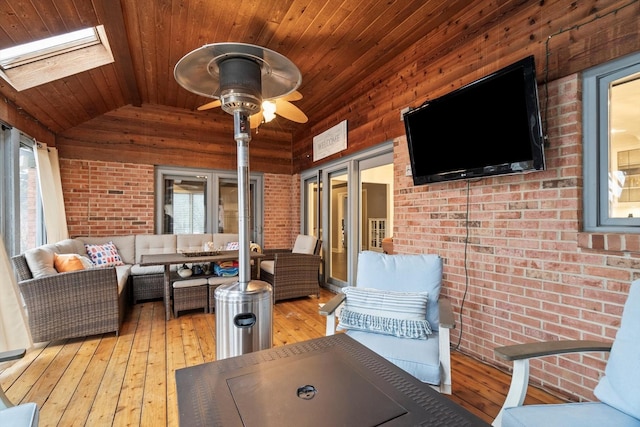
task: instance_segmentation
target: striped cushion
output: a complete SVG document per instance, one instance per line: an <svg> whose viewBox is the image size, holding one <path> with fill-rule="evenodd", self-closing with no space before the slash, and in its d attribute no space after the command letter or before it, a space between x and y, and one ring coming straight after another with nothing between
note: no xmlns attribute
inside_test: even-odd
<svg viewBox="0 0 640 427"><path fill-rule="evenodd" d="M377 289L354 287L345 287L342 291L347 296L345 305L340 314L338 329L360 330L406 338L421 339L427 339L432 332L429 323L426 319L426 311L428 299L428 292L408 292L382 291Z"/></svg>

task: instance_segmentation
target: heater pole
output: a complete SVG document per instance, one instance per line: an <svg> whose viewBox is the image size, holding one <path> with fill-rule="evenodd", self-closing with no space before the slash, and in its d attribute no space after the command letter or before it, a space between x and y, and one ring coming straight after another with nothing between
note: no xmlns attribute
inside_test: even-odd
<svg viewBox="0 0 640 427"><path fill-rule="evenodd" d="M241 290L246 291L251 278L249 226L250 224L249 189L249 142L251 138L250 129L250 118L247 112L239 109L233 111L234 119L234 137L237 143L237 168L238 190L238 212L239 242L239 282Z"/></svg>

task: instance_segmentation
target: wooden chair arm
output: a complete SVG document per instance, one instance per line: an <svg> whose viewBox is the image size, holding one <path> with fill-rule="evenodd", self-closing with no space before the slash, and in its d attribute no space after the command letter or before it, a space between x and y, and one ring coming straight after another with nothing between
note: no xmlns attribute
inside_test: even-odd
<svg viewBox="0 0 640 427"><path fill-rule="evenodd" d="M452 329L456 328L451 302L449 299L441 297L438 302L439 308L439 328Z"/></svg>
<svg viewBox="0 0 640 427"><path fill-rule="evenodd" d="M591 351L598 352L602 351L607 352L611 350L611 345L600 341L582 340L562 340L558 341L551 341L519 344L500 347L494 349L495 354L505 360L511 361L541 357L560 354Z"/></svg>
<svg viewBox="0 0 640 427"><path fill-rule="evenodd" d="M342 293L337 294L321 307L319 311L320 315L327 316L335 313L335 310L343 303L346 298L346 295Z"/></svg>
<svg viewBox="0 0 640 427"><path fill-rule="evenodd" d="M16 350L12 350L8 351L0 352L0 362L5 362L22 358L26 353L26 349L18 349Z"/></svg>

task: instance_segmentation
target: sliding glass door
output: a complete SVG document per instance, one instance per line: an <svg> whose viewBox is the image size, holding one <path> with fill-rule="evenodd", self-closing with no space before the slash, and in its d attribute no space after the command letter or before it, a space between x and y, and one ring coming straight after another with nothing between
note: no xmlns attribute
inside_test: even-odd
<svg viewBox="0 0 640 427"><path fill-rule="evenodd" d="M382 238L391 236L393 227L393 149L392 142L368 151L327 165L320 169L307 171L302 174L302 233L313 234L323 240L323 281L327 287L335 290L355 282L358 253L363 250L372 250L381 251ZM324 187L329 191L321 191Z"/></svg>
<svg viewBox="0 0 640 427"><path fill-rule="evenodd" d="M343 284L348 282L349 262L348 252L350 243L349 206L349 183L348 174L346 169L342 169L328 174L328 178L330 191L328 199L328 241L327 249L330 254L328 265L328 278L331 282Z"/></svg>

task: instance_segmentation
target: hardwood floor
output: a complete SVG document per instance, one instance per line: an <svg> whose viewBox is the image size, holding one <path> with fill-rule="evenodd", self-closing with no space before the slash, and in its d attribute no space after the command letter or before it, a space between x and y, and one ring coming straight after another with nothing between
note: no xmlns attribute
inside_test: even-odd
<svg viewBox="0 0 640 427"><path fill-rule="evenodd" d="M0 383L13 402L36 402L40 408L40 426L178 426L178 418L174 371L177 369L215 360L215 315L198 312L188 312L166 322L162 301L139 303L132 307L120 335L108 334L80 339L53 342L29 351L23 359L0 366ZM453 395L449 397L490 423L498 412L508 388L510 376L453 350L452 354L453 376ZM318 314L318 304L327 301L333 294L323 289L320 299L306 298L280 302L273 307L273 345L278 346L323 336L325 331L324 318ZM527 403L558 402L557 398L530 387Z"/></svg>

